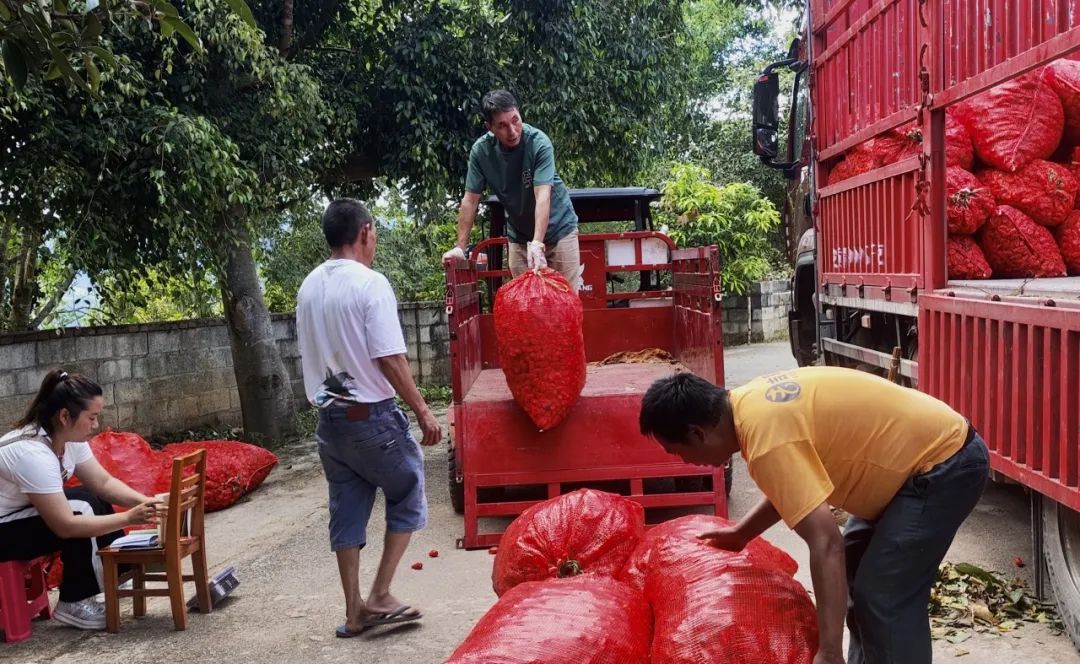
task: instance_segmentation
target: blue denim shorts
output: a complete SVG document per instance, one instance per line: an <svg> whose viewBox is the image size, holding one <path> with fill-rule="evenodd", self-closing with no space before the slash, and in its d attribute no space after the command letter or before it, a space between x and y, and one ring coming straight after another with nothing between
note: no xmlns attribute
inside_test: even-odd
<svg viewBox="0 0 1080 664"><path fill-rule="evenodd" d="M396 405L393 398L370 406L369 419L362 421L349 421L344 407L332 406L321 409L316 432L319 453L329 487L330 536L331 550L336 551L365 545L367 526L374 505L377 489L381 489L385 497L387 530L393 533L410 533L426 527L427 512L422 451L410 432L408 418Z"/></svg>

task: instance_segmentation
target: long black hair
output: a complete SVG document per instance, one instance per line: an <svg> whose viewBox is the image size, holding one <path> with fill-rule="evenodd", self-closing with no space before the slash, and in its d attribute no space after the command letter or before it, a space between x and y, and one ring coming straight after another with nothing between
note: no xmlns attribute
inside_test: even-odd
<svg viewBox="0 0 1080 664"><path fill-rule="evenodd" d="M80 374L56 368L48 372L44 378L37 394L29 405L25 414L16 424L17 429L33 424L52 435L55 425L55 416L62 410L66 409L74 421L88 406L93 399L103 394L102 388L94 381Z"/></svg>

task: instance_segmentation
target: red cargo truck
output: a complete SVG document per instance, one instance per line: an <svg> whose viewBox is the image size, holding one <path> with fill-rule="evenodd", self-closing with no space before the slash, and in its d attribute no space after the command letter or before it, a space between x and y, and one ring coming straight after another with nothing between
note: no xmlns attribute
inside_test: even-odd
<svg viewBox="0 0 1080 664"><path fill-rule="evenodd" d="M1031 489L1034 552L1041 562L1036 577L1039 592L1048 578L1070 636L1080 645L1080 278L950 280L947 269L945 126L947 110L960 102L1080 49L1080 0L810 0L805 7L806 27L785 60L770 65L759 78L754 89L754 149L767 165L784 170L791 183L785 214L794 273L790 326L792 351L800 364L819 362L898 372L901 380L947 402L970 418L990 445L994 471ZM831 177L843 155L865 141L910 123L921 130L922 144L916 153L850 178ZM779 73L795 72L785 142L779 138L778 105Z"/></svg>
<svg viewBox="0 0 1080 664"><path fill-rule="evenodd" d="M503 267L505 211L494 197L486 201L491 211L491 233L471 250L469 259L446 263L446 302L450 339L453 401L450 411L449 489L455 509L464 514L463 549L496 545L508 520L537 502L586 486L623 494L644 505L647 519L666 508L707 508L718 516L727 516L726 489L731 470L687 465L638 432L640 401L653 380L687 369L719 385L724 384L718 248L714 247L676 249L669 237L652 229L650 204L661 195L655 190L636 188L572 190L569 196L582 223L632 222L634 231L581 234L583 328L586 359L590 364L580 400L565 420L552 429L541 433L512 397L499 364L491 307L496 291L511 273ZM655 350L668 352L675 362L621 362L616 354Z"/></svg>

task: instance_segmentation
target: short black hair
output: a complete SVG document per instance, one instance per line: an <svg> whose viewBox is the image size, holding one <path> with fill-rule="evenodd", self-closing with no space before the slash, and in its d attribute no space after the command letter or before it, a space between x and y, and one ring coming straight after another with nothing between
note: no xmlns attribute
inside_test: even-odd
<svg viewBox="0 0 1080 664"><path fill-rule="evenodd" d="M719 387L700 377L690 373L680 373L654 381L643 398L639 419L640 433L666 442L685 443L688 439L690 425L704 427L715 426L730 412L730 403L727 390Z"/></svg>
<svg viewBox="0 0 1080 664"><path fill-rule="evenodd" d="M486 93L482 99L481 104L481 112L486 122L491 122L495 114L520 108L516 99L508 90L498 89Z"/></svg>
<svg viewBox="0 0 1080 664"><path fill-rule="evenodd" d="M349 198L336 199L328 205L322 217L322 228L327 242L331 248L335 249L353 244L364 227L373 223L372 215L366 206L359 201Z"/></svg>

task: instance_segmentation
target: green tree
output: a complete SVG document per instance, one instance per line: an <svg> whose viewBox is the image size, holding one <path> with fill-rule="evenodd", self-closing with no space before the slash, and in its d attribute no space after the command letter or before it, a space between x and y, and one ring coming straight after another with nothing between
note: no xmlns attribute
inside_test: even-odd
<svg viewBox="0 0 1080 664"><path fill-rule="evenodd" d="M116 61L107 41L102 38L107 27L127 30L137 23L155 23L163 36L170 37L177 35L197 50L201 47L199 38L182 18L174 5L164 0L0 0L0 42L5 76L10 84L22 89L29 77L64 78L67 83L90 93L96 92L100 83L102 68L116 66ZM251 13L244 0L225 0L239 15L253 24Z"/></svg>
<svg viewBox="0 0 1080 664"><path fill-rule="evenodd" d="M467 146L481 131L475 110L482 93L495 86L510 87L522 98L526 117L555 135L566 163L587 164L590 177L611 181L630 179L662 130L648 119L685 99L682 2L633 0L314 0L302 3L267 0L251 3L257 28L218 1L186 0L177 6L180 19L198 36L198 48L163 34L154 23L104 24L100 38L117 63L102 72L97 94L91 96L47 78L28 78L24 87L7 86L0 107L0 130L11 149L0 155L0 220L39 242L65 242L71 266L124 289L153 267L165 277L214 271L230 333L246 429L273 438L293 422L288 381L275 347L254 254L257 241L276 220L317 193L371 195L377 175L400 183L421 224L446 214L446 202L462 192Z"/></svg>
<svg viewBox="0 0 1080 664"><path fill-rule="evenodd" d="M383 273L389 280L400 302L442 300L445 294L444 274L441 264L441 255L456 237L456 219L453 211L446 209L441 219L431 219L426 223L419 223L398 188L379 180L370 207L376 220L378 244L373 268ZM313 200L276 222L256 254L265 286L267 306L273 312L287 312L295 310L295 298L300 285L309 272L329 255L321 227L322 202ZM478 227L474 229L474 239L481 239Z"/></svg>
<svg viewBox="0 0 1080 664"><path fill-rule="evenodd" d="M738 182L718 185L713 182L711 173L703 167L682 163L673 168L671 178L665 185L657 222L667 226L669 234L678 246L704 246L714 244L719 247L722 271L722 285L726 293L745 294L752 283L765 277L770 271L770 259L776 251L769 243L767 234L780 224L780 216L775 207L752 185Z"/></svg>

